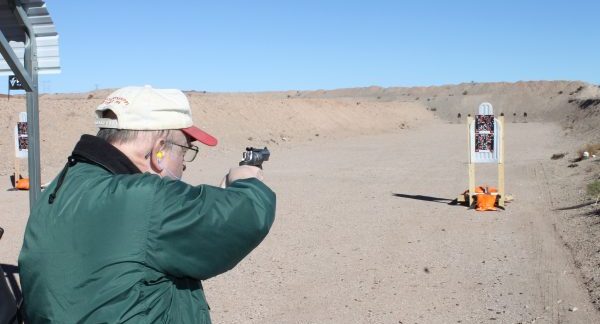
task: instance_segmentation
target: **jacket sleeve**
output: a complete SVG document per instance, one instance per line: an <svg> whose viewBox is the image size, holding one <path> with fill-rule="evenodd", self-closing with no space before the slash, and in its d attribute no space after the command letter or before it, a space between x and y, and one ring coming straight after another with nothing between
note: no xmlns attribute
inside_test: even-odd
<svg viewBox="0 0 600 324"><path fill-rule="evenodd" d="M147 258L148 264L160 271L176 277L188 277L204 280L230 270L255 248L267 235L275 217L275 194L259 180L253 178L235 181L226 189L205 185L194 187L178 181L161 181L155 197L153 210L149 223Z"/></svg>

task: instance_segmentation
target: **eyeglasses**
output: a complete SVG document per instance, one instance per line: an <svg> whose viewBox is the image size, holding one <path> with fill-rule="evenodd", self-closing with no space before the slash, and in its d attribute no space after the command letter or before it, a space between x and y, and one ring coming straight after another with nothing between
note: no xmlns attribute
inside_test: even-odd
<svg viewBox="0 0 600 324"><path fill-rule="evenodd" d="M183 148L184 154L184 161L187 162L192 162L196 157L199 150L199 149L196 145L186 146L182 145L169 141L167 143Z"/></svg>

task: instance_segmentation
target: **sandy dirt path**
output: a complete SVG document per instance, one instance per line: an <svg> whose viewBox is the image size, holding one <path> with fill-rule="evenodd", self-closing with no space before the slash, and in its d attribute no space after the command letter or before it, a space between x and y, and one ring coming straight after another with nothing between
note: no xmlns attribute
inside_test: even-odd
<svg viewBox="0 0 600 324"><path fill-rule="evenodd" d="M544 172L544 163L555 150L557 126L547 124L507 124L507 191L517 198L504 212L478 213L463 207L445 204L467 187L466 150L466 126L435 122L430 125L393 134L357 137L334 141L326 140L294 146L272 147L272 160L265 164L269 183L278 194L277 220L265 242L234 270L204 283L214 323L533 323L600 323L600 316L591 304L570 256L554 229L555 218ZM26 210L26 194L1 191L0 204L6 208L1 224L8 231L1 243L0 262L14 264L20 246ZM224 166L239 158L240 152L210 152L203 152L204 161L192 165L186 177L190 182L218 182ZM495 169L478 167L478 184L495 182Z"/></svg>

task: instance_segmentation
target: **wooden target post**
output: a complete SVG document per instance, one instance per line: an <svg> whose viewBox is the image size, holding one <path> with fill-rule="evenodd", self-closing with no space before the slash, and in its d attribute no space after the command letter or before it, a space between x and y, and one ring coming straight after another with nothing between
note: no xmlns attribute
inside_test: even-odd
<svg viewBox="0 0 600 324"><path fill-rule="evenodd" d="M475 193L475 164L480 163L496 163L498 167L498 191L499 197L497 206L504 207L506 199L505 189L504 146L504 116L495 118L492 105L484 101L479 107L479 114L474 117L468 117L467 121L469 152L468 161L469 184L468 205L472 206Z"/></svg>

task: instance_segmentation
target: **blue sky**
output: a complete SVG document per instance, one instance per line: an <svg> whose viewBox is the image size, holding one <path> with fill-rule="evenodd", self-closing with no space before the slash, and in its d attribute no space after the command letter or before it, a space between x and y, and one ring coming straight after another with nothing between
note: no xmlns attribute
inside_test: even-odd
<svg viewBox="0 0 600 324"><path fill-rule="evenodd" d="M545 1L483 1L416 1L311 1L136 1L69 1L47 0L47 5L60 35L61 74L40 76L40 89L44 92L80 92L103 88L150 84L156 87L179 88L185 90L236 91L301 90L370 86L423 86L471 82L538 80L579 80L600 84L600 43L598 39L600 0Z"/></svg>

